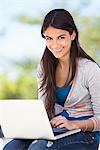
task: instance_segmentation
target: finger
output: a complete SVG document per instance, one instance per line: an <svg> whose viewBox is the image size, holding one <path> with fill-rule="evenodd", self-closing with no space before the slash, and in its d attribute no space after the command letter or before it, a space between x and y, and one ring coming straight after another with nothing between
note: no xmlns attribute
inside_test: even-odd
<svg viewBox="0 0 100 150"><path fill-rule="evenodd" d="M66 124L65 123L67 124L67 120L65 118L61 118L58 120L56 120L56 123L55 121L53 125L56 127L57 127L62 124Z"/></svg>
<svg viewBox="0 0 100 150"><path fill-rule="evenodd" d="M63 123L67 121L67 119L63 116L56 116L58 117L54 117L50 122L53 127L57 127L58 125Z"/></svg>
<svg viewBox="0 0 100 150"><path fill-rule="evenodd" d="M50 123L52 124L56 122L63 117L61 116L56 116L58 117L53 117L55 118L51 119Z"/></svg>
<svg viewBox="0 0 100 150"><path fill-rule="evenodd" d="M60 124L56 127L59 128L64 128L66 126L64 124Z"/></svg>
<svg viewBox="0 0 100 150"><path fill-rule="evenodd" d="M67 122L65 121L67 120L62 119L58 120L55 124L56 126L60 126L58 125L63 124Z"/></svg>

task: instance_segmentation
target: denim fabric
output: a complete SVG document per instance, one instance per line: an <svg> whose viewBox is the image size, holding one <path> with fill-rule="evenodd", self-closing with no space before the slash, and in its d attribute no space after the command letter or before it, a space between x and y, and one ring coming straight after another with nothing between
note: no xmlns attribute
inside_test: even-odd
<svg viewBox="0 0 100 150"><path fill-rule="evenodd" d="M99 144L95 139L95 133L89 132L81 132L74 134L70 136L65 137L61 139L54 141L53 145L50 147L45 150L74 150L72 149L77 150L98 150ZM30 149L33 150L35 149Z"/></svg>
<svg viewBox="0 0 100 150"><path fill-rule="evenodd" d="M34 140L27 150L45 150L47 147L48 141L46 140L37 140L35 143Z"/></svg>
<svg viewBox="0 0 100 150"><path fill-rule="evenodd" d="M32 140L14 140L7 144L3 150L74 150L72 149L77 150L98 150L99 142L96 141L95 137L95 133L91 132L81 132L74 134L60 139L55 141L49 141L49 142L46 140L34 140L32 143Z"/></svg>
<svg viewBox="0 0 100 150"><path fill-rule="evenodd" d="M97 131L96 134L96 138L99 143L100 143L100 131Z"/></svg>
<svg viewBox="0 0 100 150"><path fill-rule="evenodd" d="M5 150L27 150L29 146L32 142L32 140L20 139L15 139L6 144L4 148L2 149Z"/></svg>

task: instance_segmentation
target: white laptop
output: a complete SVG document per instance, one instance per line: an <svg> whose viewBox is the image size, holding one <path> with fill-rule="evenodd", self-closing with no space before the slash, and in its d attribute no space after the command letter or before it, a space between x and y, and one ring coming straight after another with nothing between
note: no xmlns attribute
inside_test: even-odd
<svg viewBox="0 0 100 150"><path fill-rule="evenodd" d="M62 132L58 135L54 136L54 134L48 118L43 102L40 100L17 100L13 99L15 100L0 100L0 122L3 133L6 138L12 138L34 139L45 139L54 140L67 136L71 134L76 134L74 133L80 132L80 129L77 129L64 132L64 133Z"/></svg>

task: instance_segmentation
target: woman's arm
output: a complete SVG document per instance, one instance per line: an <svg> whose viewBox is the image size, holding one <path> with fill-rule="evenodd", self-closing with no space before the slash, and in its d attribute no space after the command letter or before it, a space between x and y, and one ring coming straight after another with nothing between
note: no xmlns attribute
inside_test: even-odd
<svg viewBox="0 0 100 150"><path fill-rule="evenodd" d="M87 84L86 82L87 86L87 87L90 93L92 106L94 115L92 116L94 117L90 118L90 122L93 122L93 131L100 131L100 67L96 64L92 62L91 62L87 65L88 66L84 68L86 69L84 70L86 74L85 78L86 77Z"/></svg>
<svg viewBox="0 0 100 150"><path fill-rule="evenodd" d="M75 129L80 129L84 131L92 131L94 127L93 121L89 119L87 120L79 120L75 121L77 120L73 121L75 120L71 121L67 119L63 116L57 116L53 118L50 122L53 127L62 128L64 127L70 130Z"/></svg>

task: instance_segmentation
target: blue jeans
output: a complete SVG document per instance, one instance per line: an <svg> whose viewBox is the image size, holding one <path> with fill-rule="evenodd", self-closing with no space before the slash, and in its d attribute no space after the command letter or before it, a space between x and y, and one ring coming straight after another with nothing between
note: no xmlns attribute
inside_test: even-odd
<svg viewBox="0 0 100 150"><path fill-rule="evenodd" d="M13 140L6 145L3 150L74 150L72 149L77 150L98 150L99 142L97 142L95 135L95 133L91 132L81 132L68 136L65 137L55 141L49 141L49 142L46 140L33 140L35 141L29 140Z"/></svg>

